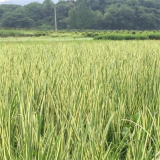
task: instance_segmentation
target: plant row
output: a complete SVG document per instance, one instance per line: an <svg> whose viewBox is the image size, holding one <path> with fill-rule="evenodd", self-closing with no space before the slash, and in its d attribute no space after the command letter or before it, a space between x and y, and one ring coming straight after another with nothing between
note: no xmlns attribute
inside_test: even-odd
<svg viewBox="0 0 160 160"><path fill-rule="evenodd" d="M156 33L155 34L151 33L153 34L149 33L151 34L108 34L96 36L93 38L96 40L149 40L147 39L154 40L160 40L160 34Z"/></svg>

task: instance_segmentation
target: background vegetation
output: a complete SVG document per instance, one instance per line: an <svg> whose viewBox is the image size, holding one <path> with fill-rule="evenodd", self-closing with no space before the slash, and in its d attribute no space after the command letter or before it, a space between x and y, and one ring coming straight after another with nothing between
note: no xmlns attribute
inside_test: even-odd
<svg viewBox="0 0 160 160"><path fill-rule="evenodd" d="M61 40L66 40L66 38L78 39L82 38L83 39L89 37L87 38L98 40L149 40L147 39L154 40L160 40L160 31L152 30L154 31L146 31L148 30L143 31L139 31L131 30L132 31L124 30L115 30L111 31L103 30L96 31L98 30L86 30L82 32L76 30L74 31L59 30L58 33L54 33L56 32L51 30L49 31L31 30L22 30L17 29L13 30L9 29L8 30L4 29L1 29L0 32L0 37L4 38L9 37L48 37L49 39L54 38L53 41L55 41L55 38L61 38Z"/></svg>
<svg viewBox="0 0 160 160"><path fill-rule="evenodd" d="M61 29L109 29L113 30L118 29L123 29L132 30L130 29L139 30L146 30L160 29L160 0L99 0L79 0L75 1L71 0L70 1L60 0L57 5L57 14L58 28ZM43 4L35 2L29 4L24 6L16 5L0 5L0 27L17 28L35 28L45 30L54 30L54 11L53 9L55 4L53 4L52 0L44 0Z"/></svg>

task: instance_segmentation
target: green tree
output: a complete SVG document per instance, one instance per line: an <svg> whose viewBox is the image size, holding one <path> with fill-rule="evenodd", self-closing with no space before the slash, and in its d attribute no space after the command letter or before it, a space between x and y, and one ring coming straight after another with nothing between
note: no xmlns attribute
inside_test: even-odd
<svg viewBox="0 0 160 160"><path fill-rule="evenodd" d="M44 10L45 16L52 16L53 14L54 4L52 0L44 0L43 4L43 8Z"/></svg>
<svg viewBox="0 0 160 160"><path fill-rule="evenodd" d="M141 28L145 29L149 29L156 28L156 18L154 14L152 13L150 14L149 12L148 14L144 14L139 17L139 21L141 22L140 26L141 24Z"/></svg>
<svg viewBox="0 0 160 160"><path fill-rule="evenodd" d="M34 27L34 20L28 17L27 18L25 14L18 13L16 12L12 12L10 13L5 13L2 18L1 25L2 27L15 28L29 28Z"/></svg>
<svg viewBox="0 0 160 160"><path fill-rule="evenodd" d="M40 3L34 2L31 3L23 7L24 9L25 14L36 22L43 19L44 18L43 7Z"/></svg>
<svg viewBox="0 0 160 160"><path fill-rule="evenodd" d="M71 29L76 29L77 27L77 13L75 8L74 8L69 11L68 24L68 28Z"/></svg>
<svg viewBox="0 0 160 160"><path fill-rule="evenodd" d="M98 10L95 12L94 13L94 26L93 24L94 29L104 29L105 28L104 25L104 17L102 13Z"/></svg>
<svg viewBox="0 0 160 160"><path fill-rule="evenodd" d="M104 19L106 26L105 24L105 29L117 29L118 25L118 10L119 10L118 6L112 5L110 7L105 10Z"/></svg>
<svg viewBox="0 0 160 160"><path fill-rule="evenodd" d="M90 9L89 11L84 1L83 1L79 4L77 12L77 28L82 29L89 29L91 27L92 23L92 18L93 20L92 14Z"/></svg>
<svg viewBox="0 0 160 160"><path fill-rule="evenodd" d="M111 5L110 7L106 9L106 12L104 16L106 25L107 30L108 29L131 29L133 27L134 23L133 23L135 18L134 11L132 8L126 5L120 5L122 6L116 5Z"/></svg>
<svg viewBox="0 0 160 160"><path fill-rule="evenodd" d="M71 2L59 2L56 6L58 7L56 7L57 9L57 19L58 25L59 27L57 28L61 29L65 29L67 28L68 20L67 20L69 16L69 11L73 8L75 8L75 4Z"/></svg>

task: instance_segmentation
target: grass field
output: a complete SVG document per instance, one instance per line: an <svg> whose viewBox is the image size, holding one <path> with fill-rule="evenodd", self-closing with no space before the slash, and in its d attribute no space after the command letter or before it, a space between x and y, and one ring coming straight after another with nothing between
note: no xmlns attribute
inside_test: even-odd
<svg viewBox="0 0 160 160"><path fill-rule="evenodd" d="M160 41L85 41L66 41L65 42L48 40L45 44L42 39L37 43L33 41L29 43L25 43L29 39L23 39L23 41L9 41L0 39L0 94L0 159L7 160L90 160L154 160L158 159L160 152L160 118L159 114L160 100Z"/></svg>
<svg viewBox="0 0 160 160"><path fill-rule="evenodd" d="M42 43L40 44L44 43L43 44L54 42L58 42L71 41L76 41L89 40L93 40L93 38L89 37L70 37L72 36L68 37L70 36L64 37L51 37L46 36L42 37L18 37L20 38L16 37L18 38L13 37L11 38L12 37L4 38L0 38L0 42L3 43L1 42L10 43L35 43L33 44Z"/></svg>

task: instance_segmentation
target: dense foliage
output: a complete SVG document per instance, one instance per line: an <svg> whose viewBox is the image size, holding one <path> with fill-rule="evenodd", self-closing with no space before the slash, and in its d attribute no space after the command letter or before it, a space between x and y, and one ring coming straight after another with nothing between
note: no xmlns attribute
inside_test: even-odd
<svg viewBox="0 0 160 160"><path fill-rule="evenodd" d="M94 37L95 40L149 40L147 39L154 40L152 39L156 40L160 40L160 34L158 33L154 33L138 34L123 34L111 33L113 34L109 34L99 35Z"/></svg>
<svg viewBox="0 0 160 160"><path fill-rule="evenodd" d="M81 0L73 1L75 0L66 1L60 0L56 6L57 10L57 14L58 28L61 29L122 29L129 29L127 30L133 29L137 30L154 29L160 29L160 0ZM50 0L45 0L42 4L35 2L29 4L24 6L16 5L0 5L0 27L17 28L29 28L50 29L54 29L54 8L55 4Z"/></svg>

